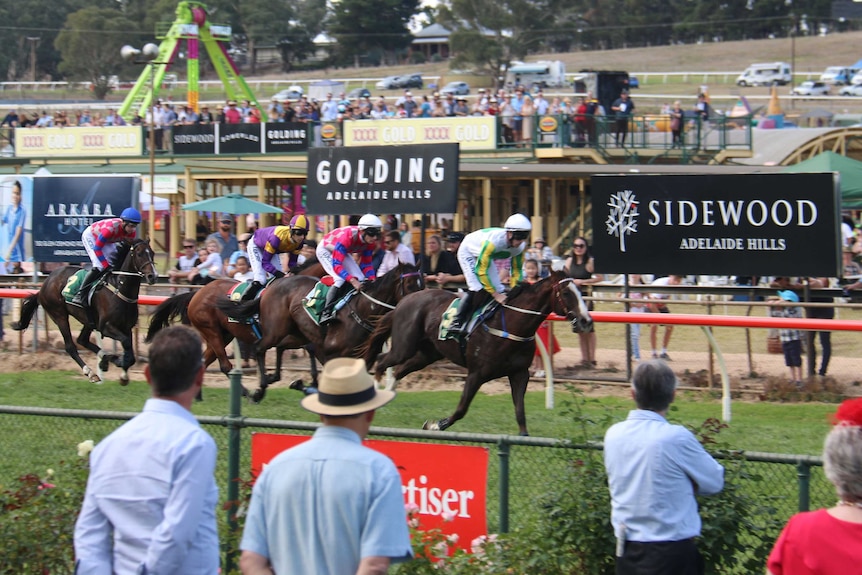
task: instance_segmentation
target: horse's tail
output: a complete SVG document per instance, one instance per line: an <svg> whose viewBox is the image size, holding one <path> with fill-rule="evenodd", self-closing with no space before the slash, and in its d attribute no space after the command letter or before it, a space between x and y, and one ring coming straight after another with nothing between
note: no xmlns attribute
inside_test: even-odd
<svg viewBox="0 0 862 575"><path fill-rule="evenodd" d="M156 334L162 329L166 328L178 318L182 324L190 325L188 314L188 306L195 292L186 292L174 296L164 301L156 307L151 317L148 331L144 342L150 343Z"/></svg>
<svg viewBox="0 0 862 575"><path fill-rule="evenodd" d="M384 344L389 338L392 331L392 327L394 319L394 310L384 315L379 321L373 332L367 341L358 348L365 362L368 369L371 370L378 356L381 352Z"/></svg>
<svg viewBox="0 0 862 575"><path fill-rule="evenodd" d="M24 299L21 306L20 319L11 323L10 326L13 330L19 331L27 329L28 326L39 305L38 300L38 294L32 294Z"/></svg>
<svg viewBox="0 0 862 575"><path fill-rule="evenodd" d="M252 318L260 313L260 297L250 301L236 302L229 299L222 298L216 301L216 308L228 317L240 320L244 320Z"/></svg>

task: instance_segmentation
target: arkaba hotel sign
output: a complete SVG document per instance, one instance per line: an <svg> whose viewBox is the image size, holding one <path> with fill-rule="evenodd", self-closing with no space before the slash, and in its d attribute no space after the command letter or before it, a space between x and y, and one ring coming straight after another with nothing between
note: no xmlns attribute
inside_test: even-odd
<svg viewBox="0 0 862 575"><path fill-rule="evenodd" d="M592 179L594 253L596 271L602 273L627 273L670 274L840 276L840 197L838 176L832 173L790 174L666 175L645 175L597 176Z"/></svg>

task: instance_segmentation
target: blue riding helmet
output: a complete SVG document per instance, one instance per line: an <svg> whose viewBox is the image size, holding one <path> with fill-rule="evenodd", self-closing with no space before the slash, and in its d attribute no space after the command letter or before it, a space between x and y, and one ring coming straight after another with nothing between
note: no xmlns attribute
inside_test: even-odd
<svg viewBox="0 0 862 575"><path fill-rule="evenodd" d="M121 212L120 218L125 222L131 222L136 224L140 224L142 220L142 217L139 211L131 207L128 207Z"/></svg>

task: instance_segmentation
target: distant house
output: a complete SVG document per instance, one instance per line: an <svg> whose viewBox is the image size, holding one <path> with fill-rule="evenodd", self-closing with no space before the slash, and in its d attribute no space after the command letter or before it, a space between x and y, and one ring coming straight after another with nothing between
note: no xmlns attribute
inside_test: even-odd
<svg viewBox="0 0 862 575"><path fill-rule="evenodd" d="M425 56L426 60L431 60L432 56L436 54L441 59L448 59L450 56L449 38L452 32L440 24L434 23L414 34L414 39L411 44L411 51L421 52Z"/></svg>

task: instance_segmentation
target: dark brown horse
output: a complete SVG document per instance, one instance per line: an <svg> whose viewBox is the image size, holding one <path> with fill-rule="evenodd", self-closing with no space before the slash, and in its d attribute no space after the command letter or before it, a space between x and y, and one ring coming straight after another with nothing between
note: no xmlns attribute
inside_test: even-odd
<svg viewBox="0 0 862 575"><path fill-rule="evenodd" d="M443 313L457 296L444 290L429 290L408 296L396 309L381 320L368 343L365 355L366 362L371 369L377 357L375 376L379 380L388 367L393 367L396 381L443 358L467 368L468 373L459 403L452 416L425 424L425 429L444 430L465 416L477 391L485 382L504 376L508 377L520 434L527 435L524 401L529 375L529 369L534 356L536 331L550 312L567 317L575 332L586 330L593 324L577 286L561 272L553 272L550 276L534 284L521 283L512 290L505 301L490 316L475 327L463 347L460 341L452 339L440 340L438 334ZM391 337L391 351L378 357L386 340Z"/></svg>
<svg viewBox="0 0 862 575"><path fill-rule="evenodd" d="M67 266L56 269L46 279L38 293L28 297L23 301L20 319L12 324L12 329L22 330L27 328L37 308L41 305L61 331L65 344L65 350L82 369L92 383L101 383L103 372L109 368L109 362L121 368L120 385L127 385L129 380L128 369L136 362L133 349L132 330L138 319L138 307L137 302L142 278L151 286L159 276L153 260L154 254L147 240L135 240L131 243L120 246L114 261L121 264L107 278L105 285L93 294L89 315L82 307L66 303L62 293L70 277L82 268L75 266ZM99 373L94 372L81 358L71 332L69 316L79 321L83 327L77 339L78 344L97 354L100 360L98 366ZM106 353L98 346L90 341L90 336L93 331L120 342L123 349L122 357Z"/></svg>
<svg viewBox="0 0 862 575"><path fill-rule="evenodd" d="M259 313L262 337L257 346L258 352L262 354L269 348L286 349L297 348L311 344L316 358L323 364L328 358L345 356L362 357L362 348L380 317L389 312L408 294L424 289L424 278L416 266L401 264L374 281L363 284L361 291L349 300L336 314L333 321L328 325L324 334L321 328L306 312L303 299L314 287L316 279L299 276L287 277L270 285L259 299L251 302L237 303L224 299L216 302L220 312L234 318L247 319ZM260 388L254 392L252 399L258 401L264 397L267 386L275 380L261 374Z"/></svg>
<svg viewBox="0 0 862 575"><path fill-rule="evenodd" d="M223 279L210 282L196 291L178 294L164 301L155 308L150 320L150 324L145 341L150 342L157 332L178 320L197 329L206 344L204 355L204 362L207 367L218 358L220 370L227 376L233 368L225 348L234 338L252 345L257 339L250 324L233 321L226 315L217 309L217 302L229 302L227 295L239 282L231 279ZM307 277L313 284L326 273L322 265L314 259L295 269L296 277ZM279 382L281 374L282 355L285 348L278 348L276 358L276 372L268 376L265 371L265 350L256 356L261 379L267 377ZM280 283L292 275L272 281L264 294Z"/></svg>

